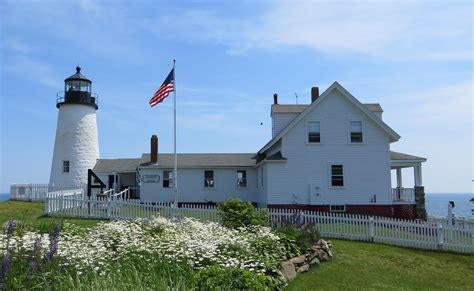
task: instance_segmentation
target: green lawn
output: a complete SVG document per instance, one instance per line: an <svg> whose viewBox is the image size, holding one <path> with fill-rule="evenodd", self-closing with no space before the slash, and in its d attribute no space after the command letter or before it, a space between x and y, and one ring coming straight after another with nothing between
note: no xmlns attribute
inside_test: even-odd
<svg viewBox="0 0 474 291"><path fill-rule="evenodd" d="M474 282L474 256L449 253L442 253L403 248L378 244L339 240L332 240L336 256L330 262L324 263L319 267L312 268L309 272L300 275L284 290L378 290L382 289L395 290L403 289L408 290L473 290ZM99 220L51 218L43 216L43 203L12 201L0 202L0 223L2 224L11 219L15 219L39 227L52 224L58 220L66 221L84 227L88 227L97 224Z"/></svg>
<svg viewBox="0 0 474 291"><path fill-rule="evenodd" d="M68 222L83 227L87 227L95 225L99 222L99 220L83 219L71 219L52 217L44 217L44 203L40 202L5 201L0 203L0 225L2 225L9 220L14 219L35 227L44 228L44 227L49 228L57 221Z"/></svg>
<svg viewBox="0 0 474 291"><path fill-rule="evenodd" d="M331 262L324 263L319 267L312 268L309 272L300 275L284 290L413 290L474 290L474 256L409 249L385 245L339 240L332 240L335 256Z"/></svg>

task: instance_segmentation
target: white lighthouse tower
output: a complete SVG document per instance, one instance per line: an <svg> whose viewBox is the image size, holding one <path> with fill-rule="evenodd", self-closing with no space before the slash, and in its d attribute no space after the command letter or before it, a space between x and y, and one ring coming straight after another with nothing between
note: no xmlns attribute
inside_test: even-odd
<svg viewBox="0 0 474 291"><path fill-rule="evenodd" d="M98 108L98 96L91 92L91 87L92 81L81 74L81 68L77 66L75 74L65 79L65 83L64 92L58 93L57 102L56 106L59 110L53 158L50 177L50 185L65 186L73 186L87 183L87 173L88 169L92 169L99 157L98 135L96 117L96 111Z"/></svg>

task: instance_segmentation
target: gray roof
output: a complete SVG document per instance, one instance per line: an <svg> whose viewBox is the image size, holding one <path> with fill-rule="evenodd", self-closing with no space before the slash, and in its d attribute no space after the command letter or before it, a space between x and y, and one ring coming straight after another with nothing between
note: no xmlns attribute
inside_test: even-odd
<svg viewBox="0 0 474 291"><path fill-rule="evenodd" d="M140 163L140 159L136 158L129 158L127 159L98 159L93 169L94 173L111 173L115 172L118 173L131 172L135 172L137 167Z"/></svg>
<svg viewBox="0 0 474 291"><path fill-rule="evenodd" d="M256 153L198 153L196 154L178 154L178 167L180 168L184 167L199 168L228 167L254 167L257 161L253 159ZM164 154L158 153L158 164L150 164L150 154L144 153L140 161L140 166L154 166L162 168L174 168L174 154L170 154L166 153Z"/></svg>
<svg viewBox="0 0 474 291"><path fill-rule="evenodd" d="M426 158L415 156L397 152L391 151L390 152L390 157L392 161L426 161Z"/></svg>
<svg viewBox="0 0 474 291"><path fill-rule="evenodd" d="M289 113L298 114L303 112L309 105L284 104L273 104L271 107L271 113ZM365 104L362 105L366 106L371 112L383 112L383 110L380 104L376 103L369 103Z"/></svg>

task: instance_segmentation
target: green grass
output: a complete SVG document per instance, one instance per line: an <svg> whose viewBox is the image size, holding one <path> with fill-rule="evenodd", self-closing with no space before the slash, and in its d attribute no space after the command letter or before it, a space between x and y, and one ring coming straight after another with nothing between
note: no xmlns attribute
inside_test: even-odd
<svg viewBox="0 0 474 291"><path fill-rule="evenodd" d="M0 202L0 225L2 225L6 222L12 219L17 220L39 229L49 228L57 221L68 222L83 227L88 227L96 225L101 220L83 219L74 219L54 217L48 217L44 216L44 202L33 202L13 201L8 201Z"/></svg>
<svg viewBox="0 0 474 291"><path fill-rule="evenodd" d="M473 290L474 282L474 256L449 253L419 250L376 244L339 240L332 240L335 252L335 256L332 261L324 263L319 267L314 267L308 272L297 276L285 290L414 290Z"/></svg>
<svg viewBox="0 0 474 291"><path fill-rule="evenodd" d="M474 256L449 253L418 250L378 244L339 240L332 240L336 256L332 261L324 263L319 267L312 268L309 272L300 275L284 290L378 290L382 289L397 290L473 290L474 282ZM45 225L51 225L56 221L60 220L75 224L82 227L89 227L97 224L100 220L80 219L66 219L54 217L43 217L44 204L35 202L6 201L0 203L0 223L2 224L11 219L15 219L40 228Z"/></svg>

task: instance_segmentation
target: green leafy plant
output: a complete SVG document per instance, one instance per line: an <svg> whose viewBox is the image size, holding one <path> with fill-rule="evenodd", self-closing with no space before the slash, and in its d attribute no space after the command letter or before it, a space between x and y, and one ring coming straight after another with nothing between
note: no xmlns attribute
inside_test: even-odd
<svg viewBox="0 0 474 291"><path fill-rule="evenodd" d="M220 210L222 217L222 224L227 227L232 228L236 228L254 225L265 226L269 224L269 211L257 211L255 207L249 202L244 202L239 199L235 198L231 198L225 202L219 203L217 208Z"/></svg>
<svg viewBox="0 0 474 291"><path fill-rule="evenodd" d="M220 266L216 265L200 270L193 275L193 285L199 290L268 290L270 281L262 274L255 273L248 270L232 267L225 268Z"/></svg>
<svg viewBox="0 0 474 291"><path fill-rule="evenodd" d="M277 234L282 238L285 238L290 241L294 241L296 245L299 249L300 253L304 253L313 245L320 239L320 234L314 226L310 224L307 224L301 227L298 227L290 225L284 226L276 229ZM288 244L287 247L291 248L292 244Z"/></svg>

